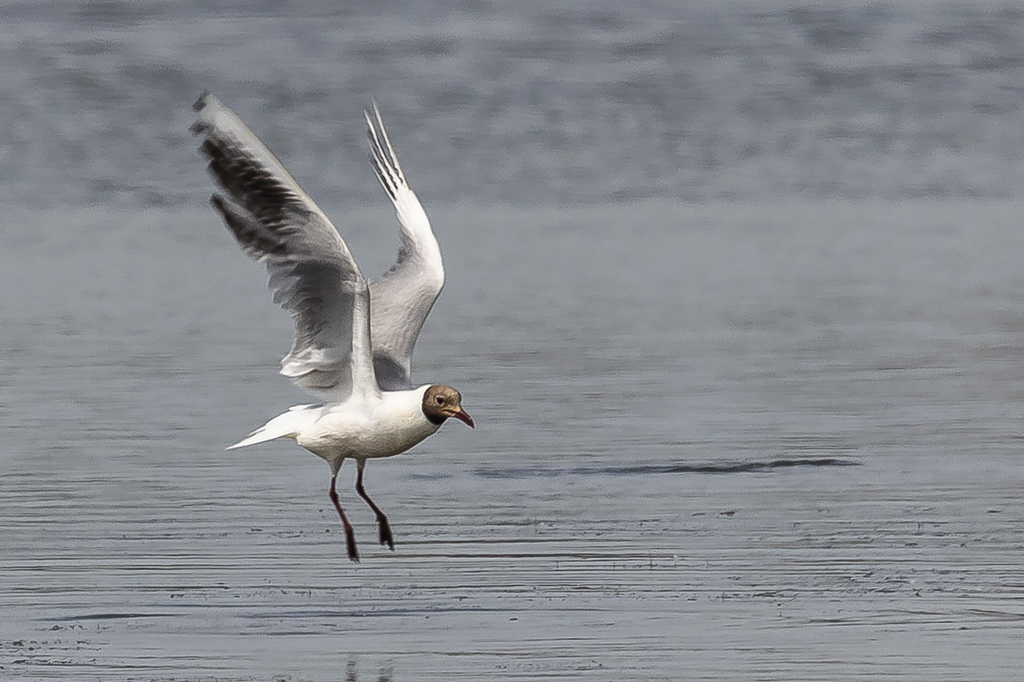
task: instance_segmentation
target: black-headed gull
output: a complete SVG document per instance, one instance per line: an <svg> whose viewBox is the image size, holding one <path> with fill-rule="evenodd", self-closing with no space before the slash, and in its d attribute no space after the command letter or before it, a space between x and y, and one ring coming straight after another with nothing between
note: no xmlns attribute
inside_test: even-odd
<svg viewBox="0 0 1024 682"><path fill-rule="evenodd" d="M446 385L426 385L414 388L410 380L411 360L417 336L445 282L440 250L422 206L405 179L375 104L365 115L374 171L395 207L400 226L401 245L395 265L368 286L339 232L275 157L241 120L215 97L205 92L194 106L199 116L191 130L202 137L200 149L222 194L212 194L211 201L246 254L267 266L274 301L292 314L296 335L291 350L282 360L280 373L325 400L322 404L294 406L228 449L238 448L279 438L290 438L331 464L330 497L343 523L349 559L359 561L354 534L336 493L336 478L346 457L357 460L356 490L377 516L380 543L395 549L388 519L364 491L363 475L366 459L399 455L434 433L451 416L473 427L473 420L461 407L461 393Z"/></svg>

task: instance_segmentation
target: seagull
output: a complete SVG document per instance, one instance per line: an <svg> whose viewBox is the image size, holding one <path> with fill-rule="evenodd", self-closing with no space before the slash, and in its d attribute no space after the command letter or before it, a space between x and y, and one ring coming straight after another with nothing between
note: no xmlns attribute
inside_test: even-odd
<svg viewBox="0 0 1024 682"><path fill-rule="evenodd" d="M387 135L376 103L365 112L372 168L394 206L400 227L401 244L396 261L380 278L368 284L337 229L263 143L229 108L207 92L194 105L198 117L190 130L201 138L200 150L220 191L211 195L211 202L244 252L267 267L274 302L292 314L296 333L290 352L282 359L280 373L321 399L322 403L293 406L227 449L239 448L285 437L325 460L331 467L329 496L344 526L348 559L360 561L354 533L336 491L336 479L345 459L357 461L356 490L376 516L380 544L395 550L389 519L364 491L363 474L367 459L397 456L436 432L452 416L475 429L474 421L461 407L461 393L446 384L413 386L410 375L413 349L422 326L442 288L445 277L440 250L423 207L410 188Z"/></svg>

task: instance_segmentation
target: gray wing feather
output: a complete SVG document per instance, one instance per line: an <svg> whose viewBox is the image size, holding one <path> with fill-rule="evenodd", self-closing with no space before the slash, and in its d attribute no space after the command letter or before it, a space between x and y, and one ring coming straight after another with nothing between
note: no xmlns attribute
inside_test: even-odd
<svg viewBox="0 0 1024 682"><path fill-rule="evenodd" d="M440 250L427 217L417 197L409 187L384 127L375 102L371 111L365 112L372 165L379 181L394 205L400 226L401 244L395 264L379 278L370 283L373 360L377 380L381 390L400 390L411 388L411 364L414 347L420 331L444 285L444 273Z"/></svg>
<svg viewBox="0 0 1024 682"><path fill-rule="evenodd" d="M282 360L281 373L303 388L333 400L344 400L355 390L373 392L377 390L369 353L369 289L348 249L336 229L256 136L228 109L211 95L203 94L196 106L200 116L192 131L204 137L199 148L208 161L208 169L226 195L214 194L211 201L246 254L266 265L274 301L292 314L296 336L290 351Z"/></svg>

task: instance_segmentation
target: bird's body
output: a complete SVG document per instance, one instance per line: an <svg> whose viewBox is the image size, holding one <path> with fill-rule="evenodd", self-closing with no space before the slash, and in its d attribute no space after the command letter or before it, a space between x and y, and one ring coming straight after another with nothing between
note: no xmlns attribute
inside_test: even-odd
<svg viewBox="0 0 1024 682"><path fill-rule="evenodd" d="M351 400L339 403L326 403L296 406L276 417L252 434L228 449L234 449L282 437L293 439L301 446L332 464L341 462L346 458L366 459L388 457L403 453L437 431L441 424L429 422L422 410L423 395L428 386L410 390L384 392L370 400Z"/></svg>
<svg viewBox="0 0 1024 682"><path fill-rule="evenodd" d="M394 206L400 225L401 246L395 264L377 280L367 284L339 232L281 164L237 116L210 94L203 94L195 107L199 115L192 131L202 136L201 151L208 160L208 169L223 192L210 198L245 253L267 266L275 302L293 314L295 338L290 352L282 359L280 373L324 400L321 404L294 406L228 449L287 437L328 462L332 470L330 496L345 527L349 558L359 560L353 531L336 494L336 476L348 457L358 463L357 490L377 516L380 542L394 548L389 522L363 489L363 470L367 459L399 455L431 435L451 416L473 426L473 420L461 408L461 394L447 385L424 385L414 389L411 379L412 352L421 328L444 284L444 273L440 249L421 204L407 184L376 107L365 115L374 171Z"/></svg>

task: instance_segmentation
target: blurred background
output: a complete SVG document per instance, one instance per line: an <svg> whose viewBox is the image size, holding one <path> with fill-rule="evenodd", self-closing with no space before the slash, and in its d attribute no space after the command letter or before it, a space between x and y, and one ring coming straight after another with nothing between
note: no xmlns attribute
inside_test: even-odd
<svg viewBox="0 0 1024 682"><path fill-rule="evenodd" d="M409 3L304 3L300 8L270 3L72 2L58 8L31 2L3 3L3 189L5 201L45 208L60 203L127 207L181 205L205 186L193 169L192 142L183 132L196 91L209 88L239 110L326 203L377 200L374 186L354 181L365 176L359 112L376 95L397 133L425 167L445 171L420 174L418 190L436 202L579 204L667 197L694 200L800 198L1002 198L1020 195L1021 136L1021 10L1012 3L731 3L612 2L516 4L417 0Z"/></svg>
<svg viewBox="0 0 1024 682"><path fill-rule="evenodd" d="M1024 126L1024 10L1011 2L560 2L12 2L0 0L0 558L0 676L7 679L148 680L754 679L1019 680L1024 514L1020 424L1024 359ZM223 447L305 397L275 373L292 337L289 317L271 303L262 269L246 260L206 202L212 187L188 130L200 91L212 90L269 145L340 229L367 277L388 267L397 246L397 224L368 164L361 111L376 97L405 171L440 239L449 280L418 343L413 379L456 385L479 429L451 425L407 455L368 466L367 488L393 521L396 554L376 547L372 515L347 491L364 563L349 565L327 495L328 467L288 442L224 454Z"/></svg>

